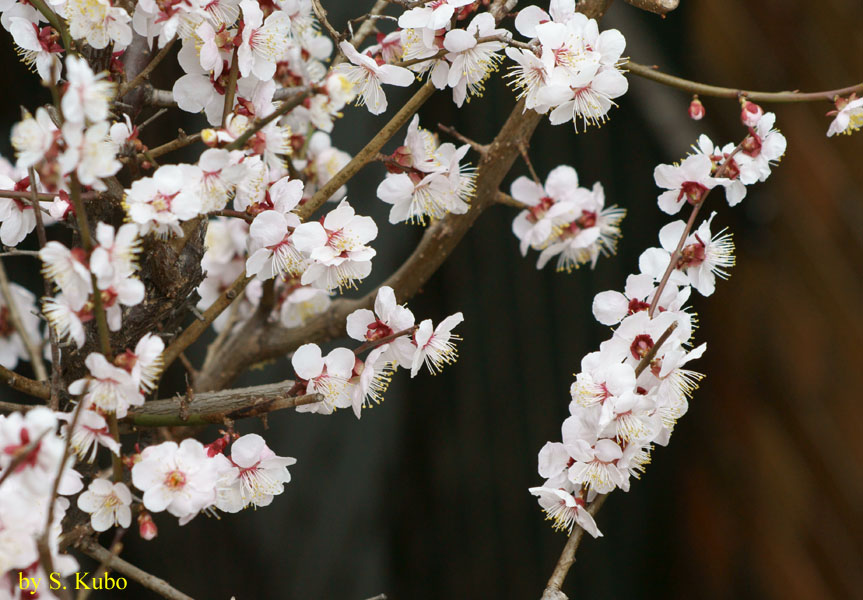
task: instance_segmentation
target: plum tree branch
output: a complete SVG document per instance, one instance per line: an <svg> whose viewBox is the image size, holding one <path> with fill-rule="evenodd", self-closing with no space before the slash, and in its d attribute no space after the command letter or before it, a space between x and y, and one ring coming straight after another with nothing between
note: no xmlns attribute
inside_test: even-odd
<svg viewBox="0 0 863 600"><path fill-rule="evenodd" d="M170 600L193 600L191 597L179 591L163 580L146 572L132 564L114 555L110 551L90 540L84 540L79 546L80 550L85 554L112 569L136 581L146 588L151 590Z"/></svg>
<svg viewBox="0 0 863 600"><path fill-rule="evenodd" d="M635 75L693 94L731 99L738 99L743 97L756 102L792 103L797 102L832 101L838 96L844 96L853 93L863 93L863 83L837 89L814 92L784 91L780 92L770 92L736 89L705 84L681 78L658 71L656 67L643 65L629 61L621 66Z"/></svg>
<svg viewBox="0 0 863 600"><path fill-rule="evenodd" d="M323 398L317 394L308 394L297 396L289 395L295 388L295 381L288 380L282 382L196 394L192 398L182 397L150 401L141 406L130 409L124 422L140 427L192 426L223 423L227 420L234 420L259 416L276 411L321 401Z"/></svg>

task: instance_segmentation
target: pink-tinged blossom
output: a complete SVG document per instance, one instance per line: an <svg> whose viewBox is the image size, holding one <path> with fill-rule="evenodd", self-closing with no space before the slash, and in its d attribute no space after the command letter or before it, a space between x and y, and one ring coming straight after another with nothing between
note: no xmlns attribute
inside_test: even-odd
<svg viewBox="0 0 863 600"><path fill-rule="evenodd" d="M838 134L850 134L860 129L863 125L863 98L852 98L841 98L836 101L836 111L832 111L827 115L835 115L833 120L830 125L827 132L828 137Z"/></svg>
<svg viewBox="0 0 863 600"><path fill-rule="evenodd" d="M292 234L301 224L299 216L292 212L302 199L303 193L303 182L284 177L271 186L268 193L274 210L265 210L257 215L249 228L249 257L246 262L246 272L248 276L255 276L261 280L270 279L280 274L297 275L302 273L307 261L300 250L296 247L292 239Z"/></svg>
<svg viewBox="0 0 863 600"><path fill-rule="evenodd" d="M144 402L144 396L140 391L138 381L126 370L110 363L101 353L90 353L84 361L89 371L89 375L71 383L69 387L69 393L73 395L82 395L87 407L94 407L110 414L116 414L117 418L124 418L130 406L141 406Z"/></svg>
<svg viewBox="0 0 863 600"><path fill-rule="evenodd" d="M414 74L406 68L386 64L380 65L372 58L364 54L360 54L350 43L345 41L340 43L340 48L351 64L342 63L335 69L357 88L358 104L365 105L371 114L377 115L386 111L387 100L381 84L409 87L414 81Z"/></svg>
<svg viewBox="0 0 863 600"><path fill-rule="evenodd" d="M765 113L757 122L754 127L750 127L749 136L744 140L738 161L741 165L741 180L744 184L748 185L757 181L763 182L769 177L771 166L778 164L785 152L787 143L785 138L774 126L776 117L774 113Z"/></svg>
<svg viewBox="0 0 863 600"><path fill-rule="evenodd" d="M448 51L445 57L450 63L447 79L447 85L453 89L453 96L455 104L460 107L468 95L481 96L484 89L484 82L497 67L503 56L497 53L506 46L502 41L491 41L479 42L478 38L497 36L502 37L509 37L508 30L495 28L495 20L491 13L480 13L473 18L466 29L453 29L444 36L443 46Z"/></svg>
<svg viewBox="0 0 863 600"><path fill-rule="evenodd" d="M321 289L332 290L355 286L354 282L365 278L371 271L371 260L376 254L375 250L366 244L377 237L378 230L374 220L369 217L356 215L354 210L347 201L343 200L336 209L329 212L321 222L310 222L299 225L294 231L292 239L296 248L307 254L312 262L303 273L301 281L304 285L312 285Z"/></svg>
<svg viewBox="0 0 863 600"><path fill-rule="evenodd" d="M386 343L372 350L363 362L357 358L354 368L355 375L351 384L351 403L355 415L359 420L363 408L372 406L372 402L378 404L383 401L383 396L389 385L394 368L390 358L386 358L390 347Z"/></svg>
<svg viewBox="0 0 863 600"><path fill-rule="evenodd" d="M131 472L133 485L143 492L143 505L151 512L167 511L180 519L180 525L185 524L202 510L212 505L216 499L216 485L219 475L216 462L207 455L207 451L201 443L193 439L185 439L179 445L175 442L169 441L145 448L141 454L141 460L133 466Z"/></svg>
<svg viewBox="0 0 863 600"><path fill-rule="evenodd" d="M512 224L513 233L520 239L520 252L525 256L529 248L542 250L553 240L558 228L567 223L567 215L576 208L578 197L578 175L572 167L562 165L557 167L550 172L544 185L540 184L525 176L521 176L514 181L510 189L513 198L528 207L517 215Z"/></svg>
<svg viewBox="0 0 863 600"><path fill-rule="evenodd" d="M91 253L89 263L90 270L97 278L97 284L100 289L104 289L134 274L137 269L137 256L141 249L138 233L138 228L133 224L124 224L115 230L113 226L103 222L99 222L96 228L95 237L98 245Z"/></svg>
<svg viewBox="0 0 863 600"><path fill-rule="evenodd" d="M715 146L708 136L702 134L698 139L697 144L692 147L696 153L708 156L712 161L714 174L723 167L723 177L718 181L725 189L725 196L730 207L738 204L745 198L747 191L746 187L741 178L741 169L752 169L748 164L742 167L737 160L739 153L731 156L736 146L730 142L723 147ZM750 181L751 178L743 177Z"/></svg>
<svg viewBox="0 0 863 600"><path fill-rule="evenodd" d="M16 247L30 233L35 229L36 219L33 206L29 201L13 198L0 198L0 236L0 240L5 246ZM10 190L15 189L14 181L0 174L0 188Z"/></svg>
<svg viewBox="0 0 863 600"><path fill-rule="evenodd" d="M330 414L336 409L351 406L348 382L352 375L355 361L355 354L346 348L335 348L324 358L318 345L309 343L302 346L296 350L291 360L296 375L305 385L307 394L317 393L323 397L323 401L297 407L298 412L315 412L323 414Z"/></svg>
<svg viewBox="0 0 863 600"><path fill-rule="evenodd" d="M458 355L455 342L461 339L458 335L452 333L452 329L464 320L463 314L459 312L447 317L435 327L430 319L422 320L413 336L413 342L416 347L411 366L411 377L415 377L424 364L428 368L429 372L434 375L442 371L443 367L456 361Z"/></svg>
<svg viewBox="0 0 863 600"><path fill-rule="evenodd" d="M66 77L68 84L61 101L61 107L64 118L69 122L82 124L86 121L92 123L107 121L109 110L109 102L113 99L115 85L104 79L106 73L95 74L91 69L86 60L70 54L66 59Z"/></svg>
<svg viewBox="0 0 863 600"><path fill-rule="evenodd" d="M725 280L729 276L728 269L734 265L734 246L731 235L723 230L714 236L710 233L710 225L716 213L715 212L694 231L688 235L681 250L681 255L669 279L670 283L678 285L690 285L704 296L710 296L715 290L715 281L717 276ZM675 221L664 226L660 231L660 241L662 248L652 248L645 251L639 259L639 263L642 273L649 274L656 282L661 279L685 229L685 222Z"/></svg>
<svg viewBox="0 0 863 600"><path fill-rule="evenodd" d="M23 119L13 126L11 134L11 143L16 152L17 160L16 165L17 169L25 169L42 161L54 145L60 134L59 130L53 122L46 108L41 107L36 110L35 119L29 112L25 112ZM5 181L2 187L6 188Z"/></svg>
<svg viewBox="0 0 863 600"><path fill-rule="evenodd" d="M54 282L61 290L70 306L76 310L81 309L87 301L92 291L92 279L88 261L85 252L79 248L69 249L59 242L50 241L38 252L43 264L43 274Z"/></svg>
<svg viewBox="0 0 863 600"><path fill-rule="evenodd" d="M106 447L115 455L120 455L120 444L111 436L106 419L96 411L87 409L81 409L81 413L77 418L76 426L70 437L69 429L75 417L75 410L68 413L58 413L56 418L67 423L64 427L64 437L69 439L70 449L76 453L80 460L92 463L95 459L100 445Z"/></svg>
<svg viewBox="0 0 863 600"><path fill-rule="evenodd" d="M197 166L190 165L166 165L161 167L150 177L142 178L133 182L131 188L126 191L125 202L130 220L137 224L141 235L145 235L152 231L159 235L164 236L172 233L178 236L184 235L179 223L192 219L200 213L201 203L200 195L189 189L185 182L200 179Z"/></svg>
<svg viewBox="0 0 863 600"><path fill-rule="evenodd" d="M367 309L359 309L347 316L347 333L353 339L364 342L372 342L413 327L415 323L414 314L405 306L397 304L393 289L388 286L382 286L378 291L373 312ZM411 368L416 348L413 343L410 335L404 335L388 342L388 351L384 354L384 358L396 363L403 368Z"/></svg>
<svg viewBox="0 0 863 600"><path fill-rule="evenodd" d="M548 519L552 521L555 529L571 533L574 526L578 525L595 538L603 535L599 530L592 516L585 507L585 502L581 497L577 498L565 490L546 487L534 487L529 489L530 493L538 497L538 501L541 507L546 514Z"/></svg>
<svg viewBox="0 0 863 600"><path fill-rule="evenodd" d="M44 81L55 83L61 71L61 65L59 54L64 50L59 41L59 34L51 27L44 27L40 29L38 25L26 19L18 17L14 17L9 20L9 30L17 46L23 62L35 70Z"/></svg>
<svg viewBox="0 0 863 600"><path fill-rule="evenodd" d="M62 132L67 148L59 157L59 166L63 174L76 173L80 183L98 190L104 190L108 188L100 179L112 176L119 171L122 165L115 157L118 149L109 136L109 124L105 120L83 130L79 123L67 122L63 127Z"/></svg>
<svg viewBox="0 0 863 600"><path fill-rule="evenodd" d="M16 480L31 494L43 497L51 492L63 457L65 443L56 433L58 422L56 415L46 407L35 407L25 414L17 413L0 416L0 472L5 472L16 458L20 460L9 478ZM82 489L83 485L80 480L80 474L71 468L75 458L68 456L58 490L60 494L67 495L76 493Z"/></svg>
<svg viewBox="0 0 863 600"><path fill-rule="evenodd" d="M273 11L264 22L262 11L257 1L251 0L244 0L240 4L243 14L243 23L242 42L239 47L237 56L240 72L243 77L253 75L262 81L272 79L276 69L276 63L280 60L287 49L290 42L290 18L287 13L280 10Z"/></svg>
<svg viewBox="0 0 863 600"><path fill-rule="evenodd" d="M598 322L611 326L615 325L627 316L643 310L648 310L655 296L656 286L654 278L649 274L632 274L627 277L624 293L612 290L601 292L595 296L592 307L593 313ZM670 310L675 311L680 310L688 300L690 295L690 286L666 285L660 297L657 307L660 311Z"/></svg>
<svg viewBox="0 0 863 600"><path fill-rule="evenodd" d="M121 482L113 483L105 479L97 478L92 481L85 492L78 497L77 504L82 511L90 514L90 524L96 532L103 532L115 526L127 528L131 525L131 508L132 496L127 486Z"/></svg>
<svg viewBox="0 0 863 600"><path fill-rule="evenodd" d="M296 463L296 459L289 457L279 457L268 447L265 440L258 434L247 434L234 441L230 449L230 457L226 459L230 462L229 477L222 482L231 482L227 486L223 484L218 493L216 507L226 512L235 513L250 505L257 507L267 506L272 503L274 496L283 493L285 484L290 482L291 478L288 467Z"/></svg>
<svg viewBox="0 0 863 600"><path fill-rule="evenodd" d="M708 191L717 185L726 183L725 179L712 177L713 163L709 155L703 154L695 154L686 158L678 165L661 164L654 169L654 178L657 186L669 190L659 195L658 200L659 208L664 212L672 215L678 213L685 202L695 205L699 205Z"/></svg>

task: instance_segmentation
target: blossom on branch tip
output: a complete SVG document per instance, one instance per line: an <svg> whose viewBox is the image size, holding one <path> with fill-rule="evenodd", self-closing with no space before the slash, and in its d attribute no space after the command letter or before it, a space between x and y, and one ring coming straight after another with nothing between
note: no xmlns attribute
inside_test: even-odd
<svg viewBox="0 0 863 600"><path fill-rule="evenodd" d="M230 449L230 458L220 453L216 458L223 463L223 472L215 505L218 509L231 513L237 512L250 505L257 507L269 506L276 495L282 494L285 484L291 481L291 477L287 467L296 463L296 459L289 457L279 457L269 448L263 438L256 434L247 434L234 441Z"/></svg>
<svg viewBox="0 0 863 600"><path fill-rule="evenodd" d="M78 497L77 504L82 511L90 514L90 522L94 530L98 532L106 531L113 526L128 528L131 523L131 511L130 507L132 500L131 493L126 485L121 482L113 483L105 479L96 478L90 484L87 490Z"/></svg>
<svg viewBox="0 0 863 600"><path fill-rule="evenodd" d="M840 98L836 100L836 110L827 114L835 116L829 127L827 133L828 138L838 134L850 134L860 129L863 125L863 98L855 98L853 94L850 98Z"/></svg>
<svg viewBox="0 0 863 600"><path fill-rule="evenodd" d="M456 361L458 355L455 342L461 339L458 335L452 333L452 329L464 320L463 314L459 312L447 317L435 327L430 319L422 321L413 335L413 342L416 347L411 366L411 378L415 377L423 365L427 367L430 373L434 375L442 371L443 367Z"/></svg>
<svg viewBox="0 0 863 600"><path fill-rule="evenodd" d="M345 41L338 45L351 64L342 63L336 67L336 72L342 75L353 85L357 87L357 104L365 105L371 114L377 115L386 111L387 105L386 97L381 84L385 84L406 87L412 85L414 78L413 73L405 68L386 64L379 65L374 59L364 54L360 54L350 43Z"/></svg>

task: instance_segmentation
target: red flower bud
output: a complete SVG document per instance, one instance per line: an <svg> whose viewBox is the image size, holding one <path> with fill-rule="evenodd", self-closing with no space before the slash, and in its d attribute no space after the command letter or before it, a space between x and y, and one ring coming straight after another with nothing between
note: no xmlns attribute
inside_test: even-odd
<svg viewBox="0 0 863 600"><path fill-rule="evenodd" d="M742 123L747 127L753 128L758 122L763 114L763 109L758 105L749 101L742 101L741 119Z"/></svg>
<svg viewBox="0 0 863 600"><path fill-rule="evenodd" d="M700 120L704 117L706 113L704 105L700 101L697 96L694 96L689 106L688 113L690 118L694 120Z"/></svg>
<svg viewBox="0 0 863 600"><path fill-rule="evenodd" d="M148 512L142 511L138 517L139 533L142 539L149 541L153 539L157 536L158 532L157 526Z"/></svg>

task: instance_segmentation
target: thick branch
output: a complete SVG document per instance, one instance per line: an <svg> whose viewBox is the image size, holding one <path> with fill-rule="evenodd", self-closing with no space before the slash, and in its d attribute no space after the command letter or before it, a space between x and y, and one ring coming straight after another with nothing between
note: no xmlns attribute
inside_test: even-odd
<svg viewBox="0 0 863 600"><path fill-rule="evenodd" d="M36 381L20 375L0 365L0 380L14 389L34 397L46 400L50 399L50 387L42 382Z"/></svg>
<svg viewBox="0 0 863 600"><path fill-rule="evenodd" d="M182 397L147 402L142 406L131 409L125 421L140 427L175 426L191 426L222 423L226 421L259 416L276 411L321 401L322 397L316 394L310 394L299 396L289 396L295 385L294 381L289 380L281 382L250 387L195 394L192 400Z"/></svg>

